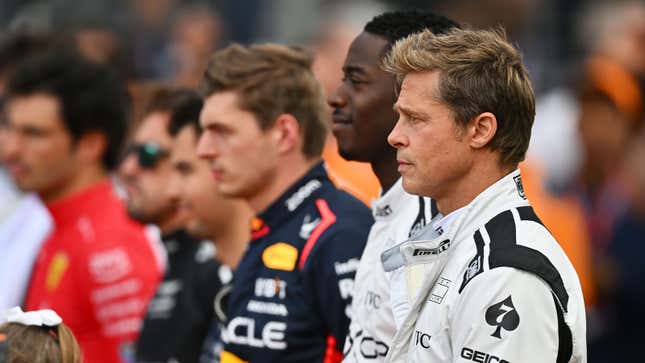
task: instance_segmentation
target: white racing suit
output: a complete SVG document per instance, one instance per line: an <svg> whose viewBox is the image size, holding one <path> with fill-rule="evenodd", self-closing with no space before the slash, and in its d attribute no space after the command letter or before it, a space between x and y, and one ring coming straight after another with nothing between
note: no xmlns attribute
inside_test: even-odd
<svg viewBox="0 0 645 363"><path fill-rule="evenodd" d="M375 222L371 229L355 278L352 306L352 318L344 348L344 362L382 362L385 358L396 330L390 296L390 286L381 262L381 253L419 231L431 218L430 199L408 194L402 189L402 182L400 178L386 193L372 203L372 212Z"/></svg>
<svg viewBox="0 0 645 363"><path fill-rule="evenodd" d="M385 271L404 270L407 277L410 302L409 312L393 341L385 362L477 362L481 363L586 362L585 311L581 288L576 272L557 242L536 216L525 197L518 169L488 188L473 200L441 235L430 226L415 237L385 252L382 256Z"/></svg>

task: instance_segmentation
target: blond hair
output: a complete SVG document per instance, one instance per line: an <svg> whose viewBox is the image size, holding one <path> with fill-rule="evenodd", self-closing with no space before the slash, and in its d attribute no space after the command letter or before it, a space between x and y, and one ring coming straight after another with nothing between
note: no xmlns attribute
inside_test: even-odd
<svg viewBox="0 0 645 363"><path fill-rule="evenodd" d="M248 47L237 44L233 44L213 55L210 60L204 76L202 88L206 96L219 92L232 91L237 92L239 107L254 114L260 127L264 130L273 125L278 116L282 114L291 114L297 119L302 130L303 144L303 153L308 157L316 157L321 154L327 134L327 128L325 120L326 105L322 89L311 69L313 57L301 48L272 44L253 45Z"/></svg>
<svg viewBox="0 0 645 363"><path fill-rule="evenodd" d="M523 64L519 51L507 41L504 30L500 28L495 30L474 30L454 29L443 35L434 35L429 29L397 41L383 62L383 69L395 75L400 82L409 73L439 71L439 97L452 111L458 125L464 126L482 112L492 112L497 120L497 131L488 146L492 149L500 152L502 165L516 165L524 159L529 144L531 131L535 113L535 97L527 71Z"/></svg>
<svg viewBox="0 0 645 363"><path fill-rule="evenodd" d="M5 335L9 350L8 358L8 363L82 363L82 358L80 348L72 332L67 326L62 323L55 327L51 327L29 326L17 323L7 323L0 326L0 334Z"/></svg>

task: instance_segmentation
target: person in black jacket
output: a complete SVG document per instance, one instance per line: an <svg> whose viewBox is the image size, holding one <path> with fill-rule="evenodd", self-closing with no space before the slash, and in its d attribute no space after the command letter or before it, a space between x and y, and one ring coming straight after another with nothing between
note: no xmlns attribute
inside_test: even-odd
<svg viewBox="0 0 645 363"><path fill-rule="evenodd" d="M185 228L190 216L180 206L180 198L170 190L169 179L173 170L170 157L175 141L168 129L169 125L177 120L198 118L202 103L198 94L188 90L162 88L155 94L145 116L136 131L120 170L128 196L128 213L143 223L153 224L159 227L167 256L167 268L154 296L148 306L142 329L135 350L136 362L198 362L203 343L215 314L214 302L228 289L226 285L233 278L230 269L215 259L215 248L212 243L190 235Z"/></svg>

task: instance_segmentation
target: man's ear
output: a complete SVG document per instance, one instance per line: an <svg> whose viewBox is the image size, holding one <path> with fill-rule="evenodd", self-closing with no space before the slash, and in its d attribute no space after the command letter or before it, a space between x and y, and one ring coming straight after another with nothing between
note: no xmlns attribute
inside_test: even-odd
<svg viewBox="0 0 645 363"><path fill-rule="evenodd" d="M76 153L81 161L85 164L93 163L97 161L101 162L105 153L107 152L107 138L103 133L92 131L84 134L76 141Z"/></svg>
<svg viewBox="0 0 645 363"><path fill-rule="evenodd" d="M476 116L468 125L470 136L470 146L476 149L482 148L489 144L495 135L497 130L497 121L495 115L489 112L485 112Z"/></svg>
<svg viewBox="0 0 645 363"><path fill-rule="evenodd" d="M290 114L282 114L277 117L271 131L273 133L276 144L280 153L285 153L295 149L300 149L301 140L300 125L295 117Z"/></svg>

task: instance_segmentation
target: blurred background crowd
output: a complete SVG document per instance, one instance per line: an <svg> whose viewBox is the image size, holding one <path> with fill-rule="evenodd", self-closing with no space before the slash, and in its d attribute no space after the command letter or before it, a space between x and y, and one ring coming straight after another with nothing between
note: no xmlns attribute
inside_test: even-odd
<svg viewBox="0 0 645 363"><path fill-rule="evenodd" d="M502 24L522 52L537 95L537 113L527 160L521 165L527 193L538 214L563 246L580 275L588 311L589 362L611 362L629 346L637 346L643 337L645 292L645 131L645 1L547 0L393 0L385 1L297 0L0 0L0 95L9 72L29 54L60 43L73 44L88 59L114 67L127 81L134 103L132 126L141 119L156 87L161 84L197 88L211 53L235 41L246 44L267 41L303 45L315 52L314 69L327 93L336 88L342 77L341 67L349 44L370 18L388 9L409 8L429 9L475 28L487 28ZM368 204L378 193L378 184L367 164L345 162L337 153L332 136L323 155L336 182ZM11 204L12 187L9 178L0 179L0 228Z"/></svg>

